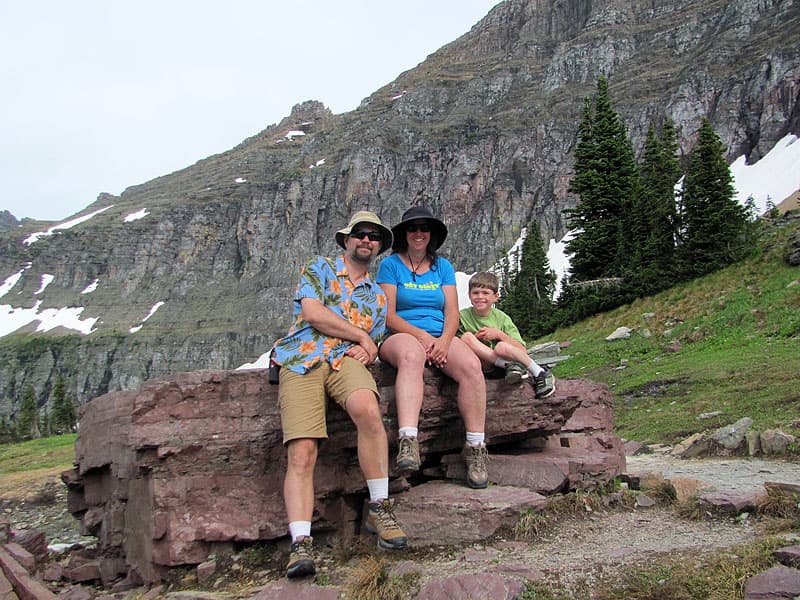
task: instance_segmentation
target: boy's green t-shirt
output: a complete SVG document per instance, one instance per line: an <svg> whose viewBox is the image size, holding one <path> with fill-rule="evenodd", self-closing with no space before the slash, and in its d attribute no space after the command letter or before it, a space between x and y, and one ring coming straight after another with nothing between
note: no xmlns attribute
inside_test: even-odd
<svg viewBox="0 0 800 600"><path fill-rule="evenodd" d="M459 333L469 332L474 333L478 331L481 327L492 327L500 330L525 345L525 343L520 334L516 326L508 315L502 311L493 307L490 312L486 317L482 317L476 314L471 306L460 311L460 320ZM487 345L493 348L497 341L481 340Z"/></svg>

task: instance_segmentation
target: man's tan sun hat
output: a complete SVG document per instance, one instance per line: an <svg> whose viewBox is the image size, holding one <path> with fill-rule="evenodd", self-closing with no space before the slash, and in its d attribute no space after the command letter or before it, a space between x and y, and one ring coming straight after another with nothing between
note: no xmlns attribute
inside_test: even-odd
<svg viewBox="0 0 800 600"><path fill-rule="evenodd" d="M379 218L375 213L368 211L358 211L352 216L348 226L337 231L335 235L335 240L340 247L345 248L345 243L344 239L359 223L367 223L377 226L382 236L380 249L378 254L381 254L392 246L393 239L393 235L391 230L382 224Z"/></svg>

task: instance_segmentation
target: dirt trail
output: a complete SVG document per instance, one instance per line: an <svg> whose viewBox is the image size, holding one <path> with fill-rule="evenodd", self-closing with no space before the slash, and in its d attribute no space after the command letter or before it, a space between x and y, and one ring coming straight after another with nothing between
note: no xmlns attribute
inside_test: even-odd
<svg viewBox="0 0 800 600"><path fill-rule="evenodd" d="M713 458L688 460L674 458L666 454L654 453L652 454L627 457L627 470L630 474L639 475L646 472L659 472L667 479L680 476L702 480L712 485L719 491L735 491L742 492L762 489L765 482L775 482L800 484L800 462L792 462L780 460L768 460L753 458Z"/></svg>
<svg viewBox="0 0 800 600"><path fill-rule="evenodd" d="M398 565L409 559L413 561L413 569L421 573L421 584L430 579L462 573L480 573L489 571L548 581L563 591L572 591L575 598L583 596L603 574L613 573L623 565L648 563L658 556L692 553L709 553L752 541L758 537L757 528L748 520L691 521L677 517L671 510L664 508L598 511L580 519L565 519L533 543L497 538L488 543L477 543L457 548L443 547L414 553L412 557L386 557ZM76 522L66 510L66 493L55 469L0 477L0 509L16 528L35 527L44 531L52 543L80 540ZM680 476L703 480L718 490L748 491L759 488L768 481L800 484L800 463L751 459L722 459L680 460L660 453L628 458L628 473L634 475L655 471L667 478ZM331 582L341 579L350 567L336 563L332 555L320 561L320 576L327 571ZM262 579L257 585L266 585Z"/></svg>
<svg viewBox="0 0 800 600"><path fill-rule="evenodd" d="M600 511L579 519L566 519L533 543L504 540L494 541L492 545L474 544L455 553L418 560L426 577L445 576L461 572L485 572L487 564L497 565L492 570L526 575L533 579L541 578L553 584L559 590L572 592L573 597L584 597L601 576L616 572L622 566L636 564L650 564L653 559L660 556L672 558L676 555L713 553L755 540L760 534L751 520L721 519L694 521L678 517L671 508L657 507L624 511ZM800 463L742 458L690 460L677 459L666 454L650 454L627 458L627 472L632 475L640 475L650 472L660 473L664 478L683 477L701 480L717 491L753 491L763 488L763 482L800 483Z"/></svg>

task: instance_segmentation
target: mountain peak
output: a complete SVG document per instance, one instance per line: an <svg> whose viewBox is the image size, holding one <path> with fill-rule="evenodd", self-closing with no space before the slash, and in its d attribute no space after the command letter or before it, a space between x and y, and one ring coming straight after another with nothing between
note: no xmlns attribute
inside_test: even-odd
<svg viewBox="0 0 800 600"><path fill-rule="evenodd" d="M83 337L51 335L46 344L28 345L30 333L18 333L19 349L9 339L0 355L0 398L17 399L28 382L43 390L56 373L69 373L76 397L84 401L111 390L135 388L148 378L201 369L229 369L257 359L286 328L298 271L308 256L340 253L333 236L355 210L372 210L391 226L410 205L424 204L446 222L450 233L442 251L459 271L469 273L491 267L518 240L523 229L535 222L546 242L561 239L567 229L564 213L578 201L569 191L575 146L584 98L595 95L598 75L607 75L613 104L625 121L634 149L641 148L650 124L667 117L674 121L682 152L690 152L702 119L709 118L728 149L728 157L763 156L788 133L798 133L798 75L800 71L800 4L789 0L701 3L685 0L664 4L634 1L508 0L497 5L480 24L370 96L354 111L336 116L320 101L308 100L294 105L289 116L224 153L201 159L192 166L127 189L118 199L102 195L95 204L116 204L113 208L28 246L16 229L1 233L0 282L9 281L4 299L18 317L65 307L82 311L81 320L97 319L95 330Z"/></svg>

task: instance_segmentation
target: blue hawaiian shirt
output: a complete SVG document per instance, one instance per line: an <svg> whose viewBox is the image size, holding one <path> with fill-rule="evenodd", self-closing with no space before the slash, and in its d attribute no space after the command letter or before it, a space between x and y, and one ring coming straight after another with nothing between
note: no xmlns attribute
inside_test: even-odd
<svg viewBox="0 0 800 600"><path fill-rule="evenodd" d="M338 370L347 350L354 342L325 335L316 330L303 318L301 302L302 298L315 298L350 323L368 332L371 338L377 343L383 340L386 332L387 300L381 288L366 275L356 286L352 283L342 256L334 260L319 255L305 264L301 272L293 303L293 322L287 335L274 343L272 358L277 364L303 375L326 360L332 368Z"/></svg>

